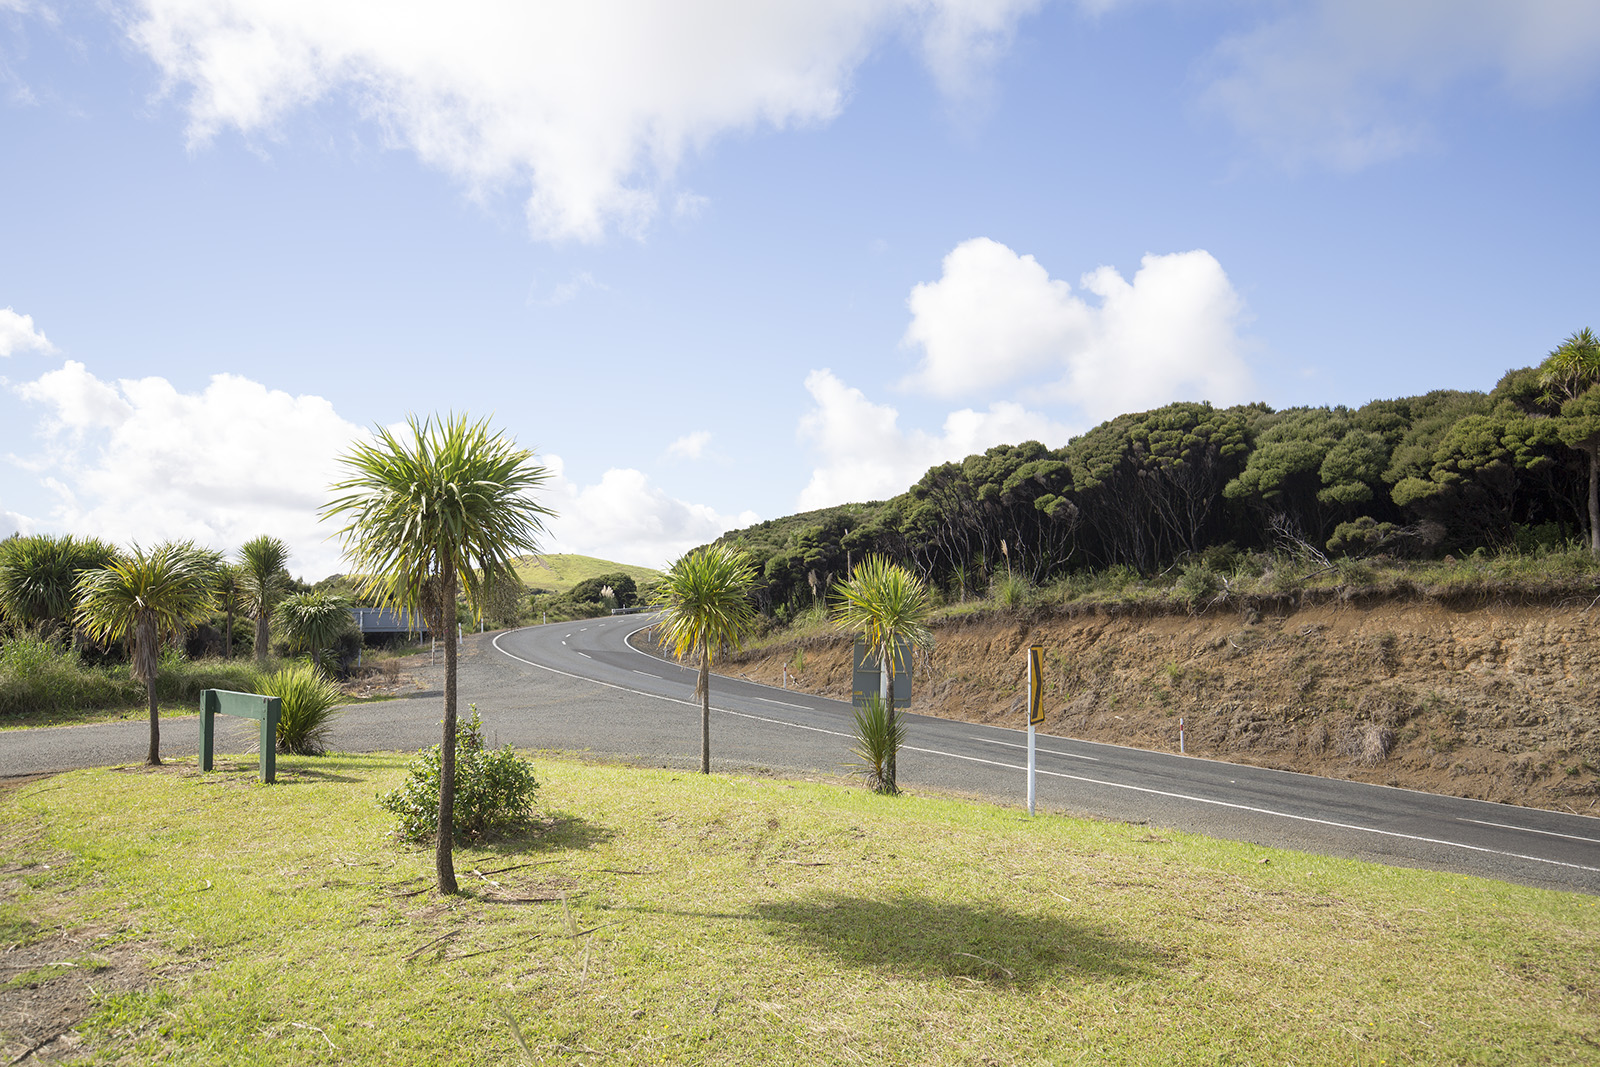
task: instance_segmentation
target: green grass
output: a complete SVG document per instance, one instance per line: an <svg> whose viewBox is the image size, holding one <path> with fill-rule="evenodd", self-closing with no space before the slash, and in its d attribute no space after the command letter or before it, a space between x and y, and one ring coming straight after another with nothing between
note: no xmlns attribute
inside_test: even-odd
<svg viewBox="0 0 1600 1067"><path fill-rule="evenodd" d="M203 777L187 767L87 771L29 783L0 794L0 832L7 857L0 921L7 942L42 942L63 928L86 941L43 959L93 966L108 953L137 949L152 976L142 988L98 992L82 1031L85 1062L464 1064L546 1063L1203 1064L1593 1064L1600 1052L1600 911L1596 898L1284 852L1133 826L1042 816L936 797L887 798L819 782L744 779L538 760L543 831L457 855L466 897L443 900L428 890L432 852L397 845L373 796L398 784L409 756L280 758L280 785L257 786L245 761Z"/></svg>
<svg viewBox="0 0 1600 1067"><path fill-rule="evenodd" d="M514 566L523 583L530 588L544 589L559 594L569 591L580 582L606 574L621 572L630 575L642 590L646 584L658 582L663 576L662 572L646 567L616 563L588 556L573 554L547 554L536 558L524 557L515 561Z"/></svg>

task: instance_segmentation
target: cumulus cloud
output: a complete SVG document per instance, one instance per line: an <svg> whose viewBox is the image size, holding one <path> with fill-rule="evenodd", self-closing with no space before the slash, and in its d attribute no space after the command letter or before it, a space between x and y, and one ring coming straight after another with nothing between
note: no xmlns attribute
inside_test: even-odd
<svg viewBox="0 0 1600 1067"><path fill-rule="evenodd" d="M73 362L12 389L40 409L41 455L13 458L14 464L37 475L56 500L48 526L123 543L187 539L228 552L263 532L284 539L292 549L291 571L312 580L347 569L332 525L316 518L329 498L328 486L346 474L337 459L368 432L340 416L326 399L311 395L294 396L236 375L219 374L199 393L182 393L163 377L101 381L81 363ZM539 500L560 514L551 522L547 548L657 566L731 528L759 521L752 513L726 517L705 506L672 499L638 470L608 470L598 484L583 486L566 479L559 456L540 457L553 474ZM14 529L33 530L41 523L0 510L0 537Z"/></svg>
<svg viewBox="0 0 1600 1067"><path fill-rule="evenodd" d="M1315 164L1351 170L1413 151L1437 139L1429 120L1433 105L1460 87L1486 82L1524 101L1546 104L1592 88L1600 74L1593 58L1600 45L1600 4L1579 0L1315 0L1222 43L1212 58L1202 106L1223 116L1265 152L1288 166Z"/></svg>
<svg viewBox="0 0 1600 1067"><path fill-rule="evenodd" d="M912 318L903 340L922 351L921 362L906 384L945 398L994 393L1009 387L1024 387L1031 399L1068 405L1089 425L1121 413L1188 398L1230 403L1247 398L1251 381L1237 329L1244 307L1220 264L1206 251L1145 256L1131 281L1107 265L1081 276L1080 285L1093 301L1076 294L1067 282L1053 278L1035 259L984 237L963 242L945 257L941 279L915 286L907 302Z"/></svg>
<svg viewBox="0 0 1600 1067"><path fill-rule="evenodd" d="M582 487L564 476L564 463L558 454L542 458L553 474L546 503L560 514L549 523L546 548L550 551L575 552L626 563L662 568L687 550L710 541L722 533L760 521L755 513L747 511L735 516L722 515L710 507L678 500L650 482L646 474L634 469L614 468L605 472L598 483Z"/></svg>
<svg viewBox="0 0 1600 1067"><path fill-rule="evenodd" d="M385 5L380 18L364 0L138 0L130 32L135 43L158 65L170 90L184 94L192 143L204 142L222 130L274 131L292 112L330 98L349 99L392 139L481 193L508 186L526 189L529 226L539 237L595 239L613 227L637 232L657 213L658 191L685 155L726 131L825 122L839 113L854 69L885 37L907 32L919 39L925 59L943 86L958 88L1008 41L1014 23L1040 0L684 0L669 5L643 0L598 0L577 4L530 4L515 0L478 0L467 5L411 0Z"/></svg>
<svg viewBox="0 0 1600 1067"><path fill-rule="evenodd" d="M700 459L712 436L709 431L695 431L678 438L668 445L667 452L670 457L684 459Z"/></svg>
<svg viewBox="0 0 1600 1067"><path fill-rule="evenodd" d="M69 361L61 368L14 388L21 397L41 407L45 454L25 464L41 473L58 500L49 524L73 532L98 535L120 543L185 538L226 551L263 532L284 539L294 549L290 570L314 579L340 570L337 544L324 540L331 529L318 524L317 514L337 473L335 461L364 431L339 416L325 398L276 391L237 375L219 374L199 393L182 393L162 377L101 381L79 362Z"/></svg>
<svg viewBox="0 0 1600 1067"><path fill-rule="evenodd" d="M16 353L31 352L49 353L55 350L43 333L35 327L31 315L19 314L9 306L0 310L0 357L9 357Z"/></svg>
<svg viewBox="0 0 1600 1067"><path fill-rule="evenodd" d="M820 461L798 499L802 511L847 502L889 498L905 490L933 465L958 459L1000 444L1013 444L1032 439L1054 446L1065 444L1071 431L1065 426L1009 400L993 403L984 412L968 408L949 413L939 434L900 428L897 409L870 401L860 390L844 383L828 369L811 371L804 383L815 405L801 419L798 435L818 452Z"/></svg>

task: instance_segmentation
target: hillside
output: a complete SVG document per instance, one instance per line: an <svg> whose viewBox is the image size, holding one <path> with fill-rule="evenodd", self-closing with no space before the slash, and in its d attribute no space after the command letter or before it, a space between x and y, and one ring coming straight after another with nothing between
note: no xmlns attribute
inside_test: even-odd
<svg viewBox="0 0 1600 1067"><path fill-rule="evenodd" d="M540 589L559 594L569 591L580 582L602 575L620 572L628 574L643 588L646 584L659 581L663 576L661 572L647 567L617 563L583 555L554 553L536 556L522 557L515 561L516 570L523 583L531 589Z"/></svg>
<svg viewBox="0 0 1600 1067"><path fill-rule="evenodd" d="M988 612L946 619L936 626L934 653L916 664L913 711L951 719L1023 726L1023 649L1034 642L1047 648L1046 733L1177 752L1179 719L1184 721L1187 752L1197 756L1490 800L1600 814L1600 730L1595 694L1600 690L1600 610L1586 597L1547 602L1492 600L1470 604L1425 598L1346 599L1286 597L1198 613L1099 606L1073 612ZM776 686L789 668L791 687L849 700L851 639L815 631L735 658L726 669Z"/></svg>

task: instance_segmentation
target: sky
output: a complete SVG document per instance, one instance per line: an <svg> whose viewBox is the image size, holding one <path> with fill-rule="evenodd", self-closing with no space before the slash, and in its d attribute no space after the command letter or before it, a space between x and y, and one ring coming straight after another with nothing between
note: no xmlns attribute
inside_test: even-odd
<svg viewBox="0 0 1600 1067"><path fill-rule="evenodd" d="M1600 4L1582 0L594 0L581 4L400 0L383 7L350 0L0 0L0 532L73 532L128 545L184 537L227 552L265 532L289 543L292 572L311 581L345 569L334 527L317 516L353 442L415 414L485 417L548 468L546 548L656 567L729 529L815 507L895 496L935 464L1031 437L1057 447L1109 417L1178 400L1352 405L1439 388L1484 389L1599 319Z"/></svg>

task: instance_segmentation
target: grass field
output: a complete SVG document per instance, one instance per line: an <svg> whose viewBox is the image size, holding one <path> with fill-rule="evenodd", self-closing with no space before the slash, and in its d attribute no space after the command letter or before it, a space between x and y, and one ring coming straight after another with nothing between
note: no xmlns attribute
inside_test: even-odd
<svg viewBox="0 0 1600 1067"><path fill-rule="evenodd" d="M549 554L536 557L522 557L515 562L515 569L527 587L546 589L558 594L566 592L582 581L605 574L621 572L629 574L641 588L647 583L661 580L662 572L646 567L622 564L576 554Z"/></svg>
<svg viewBox="0 0 1600 1067"><path fill-rule="evenodd" d="M1085 822L932 797L887 798L827 783L734 778L540 759L542 826L527 837L457 854L466 897L441 899L430 888L431 852L397 845L373 796L400 780L404 756L279 757L280 785L258 786L244 760L203 777L190 765L81 772L23 784L0 794L4 847L0 1021L8 1059L60 1028L46 1055L67 1049L87 1063L443 1064L848 1063L899 1064L1592 1064L1600 1060L1600 909L1595 898L1290 853L1120 824ZM56 1004L54 1022L19 1023L19 1004Z"/></svg>

